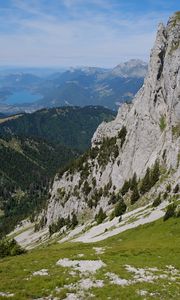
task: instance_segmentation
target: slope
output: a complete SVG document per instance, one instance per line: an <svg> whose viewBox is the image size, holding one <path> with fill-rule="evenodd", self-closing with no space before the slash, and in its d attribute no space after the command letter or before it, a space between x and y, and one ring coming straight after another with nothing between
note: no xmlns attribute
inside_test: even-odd
<svg viewBox="0 0 180 300"><path fill-rule="evenodd" d="M61 244L57 243L38 248L24 255L17 257L12 257L1 260L1 271L0 292L6 295L11 294L11 299L16 300L30 299L56 299L94 299L119 299L124 300L128 299L137 300L154 298L158 300L162 299L166 300L178 298L180 292L179 288L180 264L179 255L180 241L179 237L180 223L177 219L172 218L165 222L159 220L152 224L144 225L138 228L129 230L119 235L99 243L93 244L65 243ZM73 266L72 261L78 264ZM0 299L5 299L1 295Z"/></svg>
<svg viewBox="0 0 180 300"><path fill-rule="evenodd" d="M12 120L8 120L0 125L0 134L5 137L9 131L12 135L16 135L26 137L32 137L41 138L46 140L54 144L61 144L71 148L75 148L83 151L87 149L90 145L90 141L94 132L99 124L103 121L107 121L112 120L115 115L115 113L107 109L102 107L97 107L89 106L84 108L76 107L67 107L47 109L43 109L38 111L31 114L24 114L20 117Z"/></svg>

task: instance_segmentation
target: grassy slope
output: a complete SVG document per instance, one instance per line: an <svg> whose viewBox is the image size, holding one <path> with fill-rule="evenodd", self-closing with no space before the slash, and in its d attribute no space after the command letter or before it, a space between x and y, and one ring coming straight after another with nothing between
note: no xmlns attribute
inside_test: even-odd
<svg viewBox="0 0 180 300"><path fill-rule="evenodd" d="M172 265L180 270L180 219L171 219L165 222L158 220L157 222L133 229L94 245L90 244L81 244L73 243L55 244L36 249L22 256L7 258L0 261L0 292L10 292L16 295L10 299L22 300L23 299L33 299L48 296L53 292L54 296L56 295L61 299L65 298L67 289L62 289L60 293L54 292L55 287L63 287L63 286L79 280L79 276L73 277L69 275L69 270L54 264L61 258L78 259L76 254L84 253L83 259L101 259L107 266L101 269L96 273L95 278L105 280L105 286L102 288L93 288L91 292L95 295L94 299L119 299L123 300L150 299L161 299L165 300L172 299L177 299L180 292L180 284L176 282L171 282L167 279L162 279L156 280L152 283L138 283L128 286L111 285L104 274L107 272L113 272L122 278L130 279L133 276L125 270L124 265L127 264L140 268L149 267L157 267L162 270L166 269L166 265ZM44 268L48 269L50 276L32 277L28 280L25 279L30 277L33 272ZM158 292L159 294L154 297L146 296L147 297L137 295L137 290L146 290L149 292ZM105 247L105 253L101 255L96 255L93 246L98 246Z"/></svg>

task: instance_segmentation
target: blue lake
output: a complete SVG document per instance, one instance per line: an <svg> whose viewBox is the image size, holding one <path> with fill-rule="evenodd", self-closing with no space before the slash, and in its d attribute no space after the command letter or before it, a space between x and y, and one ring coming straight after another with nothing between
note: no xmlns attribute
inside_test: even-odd
<svg viewBox="0 0 180 300"><path fill-rule="evenodd" d="M9 104L18 104L31 103L36 102L36 101L41 99L43 97L39 94L32 94L30 91L26 90L22 90L24 91L19 91L14 93L8 97L6 99L6 103Z"/></svg>

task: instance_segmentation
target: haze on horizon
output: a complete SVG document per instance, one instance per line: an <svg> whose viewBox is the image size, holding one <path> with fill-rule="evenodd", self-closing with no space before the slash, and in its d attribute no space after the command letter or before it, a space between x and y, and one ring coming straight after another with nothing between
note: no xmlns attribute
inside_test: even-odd
<svg viewBox="0 0 180 300"><path fill-rule="evenodd" d="M157 28L159 22L167 22L168 18L171 14L179 9L179 1L175 0L170 1L156 0L135 1L131 0L124 1L118 0L35 0L28 1L18 0L0 0L0 20L1 24L0 31L0 66L55 67L63 67L83 65L106 67L112 67L123 61L131 59L139 59L147 61L154 41Z"/></svg>

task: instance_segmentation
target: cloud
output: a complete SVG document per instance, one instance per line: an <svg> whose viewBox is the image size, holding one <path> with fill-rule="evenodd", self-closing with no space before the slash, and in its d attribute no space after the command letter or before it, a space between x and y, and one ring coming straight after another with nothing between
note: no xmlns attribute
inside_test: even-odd
<svg viewBox="0 0 180 300"><path fill-rule="evenodd" d="M167 18L167 12L160 13L154 12L143 14L133 14L120 8L117 10L117 1L101 0L69 0L32 0L31 5L24 1L20 0L13 0L7 10L0 14L0 21L3 25L0 29L0 64L35 65L47 65L51 66L56 65L63 66L88 65L111 66L115 65L122 61L132 58L148 59L148 54L152 46L158 21Z"/></svg>

